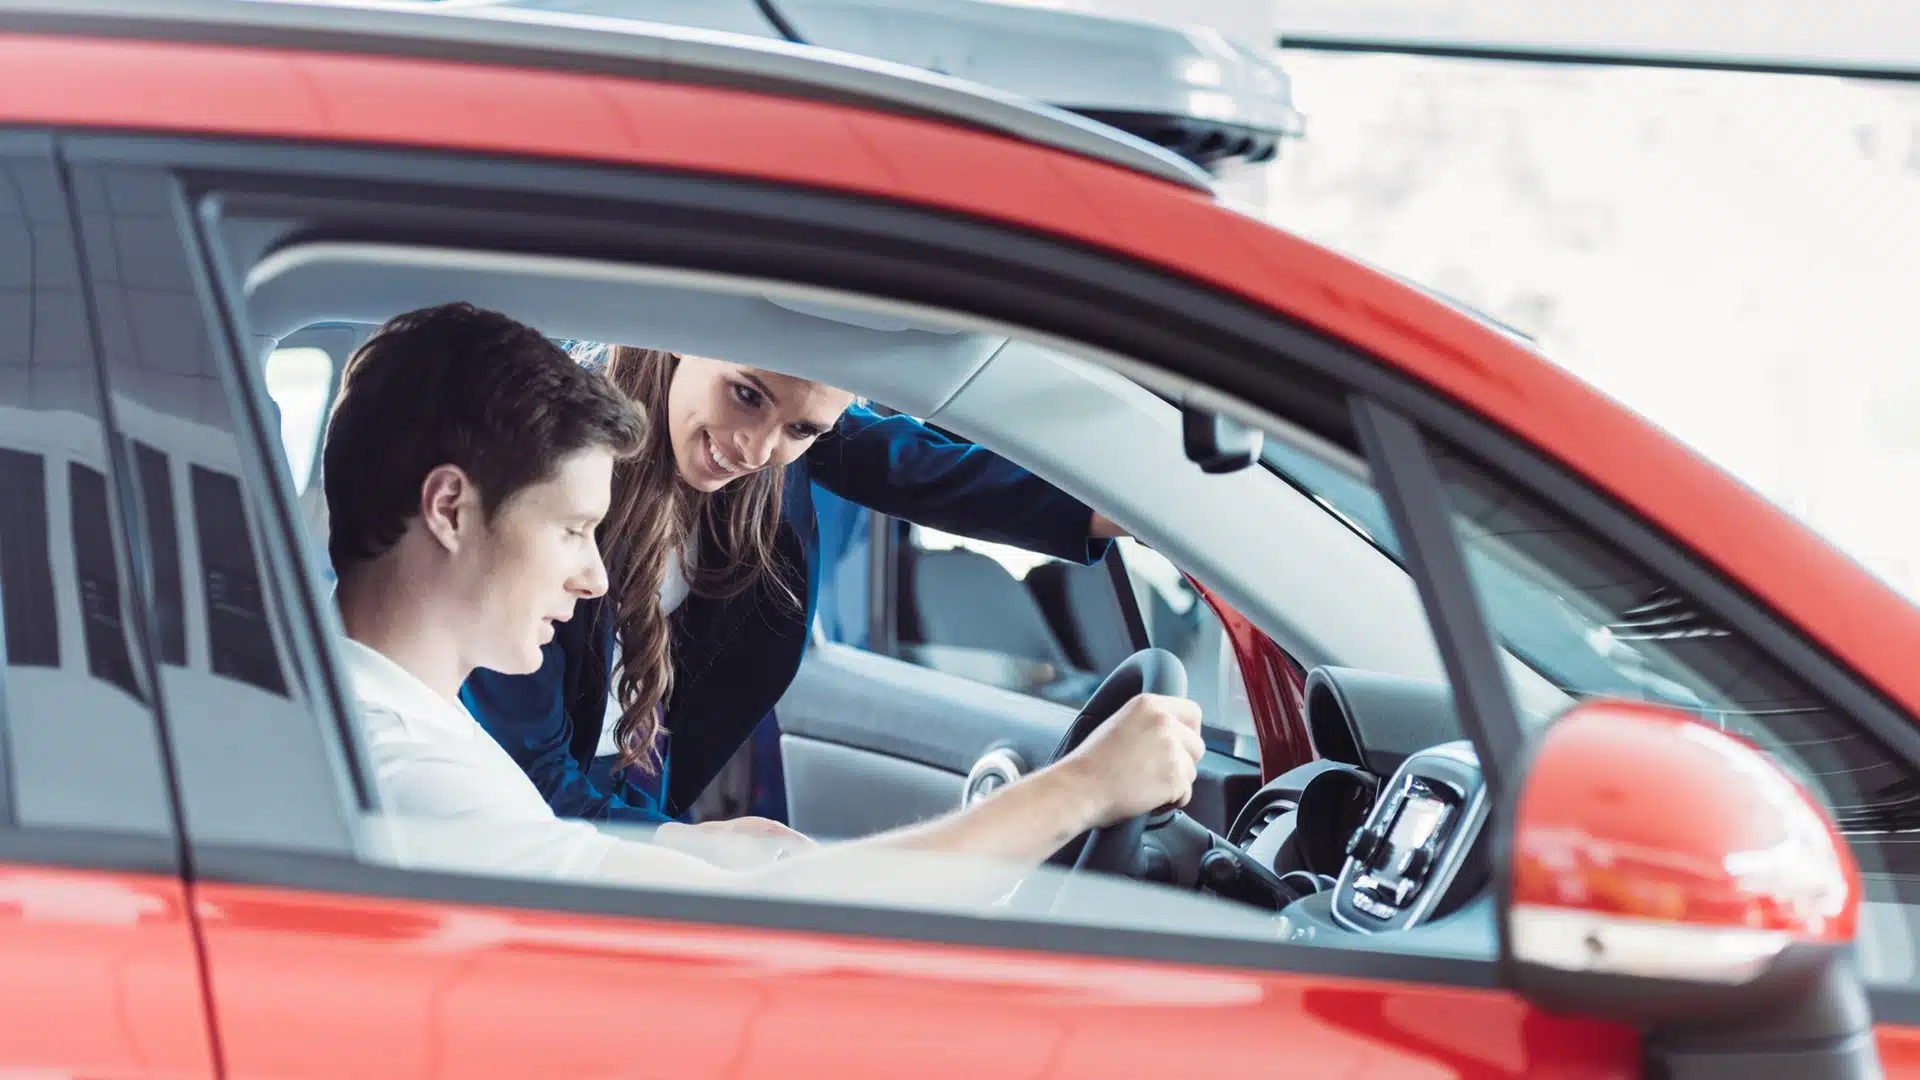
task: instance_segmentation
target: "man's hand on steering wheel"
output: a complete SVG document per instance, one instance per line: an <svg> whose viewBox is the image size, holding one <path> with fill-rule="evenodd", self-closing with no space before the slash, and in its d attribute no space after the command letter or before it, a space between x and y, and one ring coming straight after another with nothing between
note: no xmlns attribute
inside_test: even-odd
<svg viewBox="0 0 1920 1080"><path fill-rule="evenodd" d="M1201 709L1188 699L1141 693L1129 701L1060 761L1059 766L1080 775L1097 809L1097 825L1106 827L1169 805L1184 806L1189 800L1205 746L1201 734Z"/></svg>

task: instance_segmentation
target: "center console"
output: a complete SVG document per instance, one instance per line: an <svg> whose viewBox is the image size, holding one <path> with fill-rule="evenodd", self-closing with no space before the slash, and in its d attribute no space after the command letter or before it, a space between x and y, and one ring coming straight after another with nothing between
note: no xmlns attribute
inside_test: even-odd
<svg viewBox="0 0 1920 1080"><path fill-rule="evenodd" d="M1487 812L1485 789L1476 757L1469 743L1448 743L1411 755L1393 777L1361 827L1352 834L1332 898L1332 917L1348 929L1365 933L1406 930L1443 911L1443 901L1478 883L1461 879L1478 875L1469 862Z"/></svg>

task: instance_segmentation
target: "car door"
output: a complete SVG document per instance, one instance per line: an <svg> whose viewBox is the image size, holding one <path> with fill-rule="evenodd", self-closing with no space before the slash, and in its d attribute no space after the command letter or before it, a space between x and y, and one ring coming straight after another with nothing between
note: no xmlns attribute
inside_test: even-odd
<svg viewBox="0 0 1920 1080"><path fill-rule="evenodd" d="M112 437L96 368L98 339L80 272L84 265L49 135L0 127L0 626L5 630L0 679L0 1075L213 1080L216 1070L170 781L162 748L158 687L179 666L205 662L192 617L183 617L178 574L130 559L127 525L137 514L170 514L176 476L151 444ZM167 602L149 622L136 598L135 575Z"/></svg>
<svg viewBox="0 0 1920 1080"><path fill-rule="evenodd" d="M853 905L482 877L393 866L365 845L381 814L331 671L330 622L270 413L260 357L237 350L244 328L228 321L229 234L196 228L242 192L200 190L196 171L162 166L155 158L212 156L301 170L298 148L143 143L121 137L65 139L81 221L101 246L89 263L94 297L127 319L110 341L155 345L108 368L116 414L171 458L186 494L168 532L152 516L140 535L149 558L177 544L198 660L164 686L195 872L195 901L226 1077L513 1076L601 1071L956 1076L1009 1067L1061 1077L1162 1073L1189 1061L1197 1045L1222 1069L1343 1071L1438 1067L1489 1076L1517 1075L1518 1064L1626 1076L1632 1041L1624 1030L1541 1014L1492 987L1491 959L1407 958L1363 951L1340 955L1265 941L1137 932ZM402 158L374 153L344 198ZM469 241L486 236L494 217L479 207L465 221ZM139 237L139 259L105 260L124 237ZM461 202L458 183L427 196L443 208ZM527 190L550 200L560 169ZM144 356L166 357L164 371L143 366Z"/></svg>

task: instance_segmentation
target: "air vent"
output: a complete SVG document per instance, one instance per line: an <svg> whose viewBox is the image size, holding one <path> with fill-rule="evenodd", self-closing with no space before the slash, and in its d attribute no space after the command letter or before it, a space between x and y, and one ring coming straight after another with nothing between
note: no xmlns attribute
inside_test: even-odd
<svg viewBox="0 0 1920 1080"><path fill-rule="evenodd" d="M1656 589L1646 600L1624 612L1618 621L1607 627L1613 638L1626 641L1667 641L1728 636L1727 631L1713 624L1669 589L1662 587Z"/></svg>
<svg viewBox="0 0 1920 1080"><path fill-rule="evenodd" d="M1296 810L1298 805L1288 800L1275 800L1260 810L1256 816L1244 827L1244 834L1238 841L1238 846L1245 847L1250 846L1272 822L1282 815Z"/></svg>

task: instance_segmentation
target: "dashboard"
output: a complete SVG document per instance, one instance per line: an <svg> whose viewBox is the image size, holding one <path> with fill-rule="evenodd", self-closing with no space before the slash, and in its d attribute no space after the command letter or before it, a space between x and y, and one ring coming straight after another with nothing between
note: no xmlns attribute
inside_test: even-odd
<svg viewBox="0 0 1920 1080"><path fill-rule="evenodd" d="M1474 748L1462 737L1447 686L1350 669L1317 668L1307 678L1306 719L1320 757L1271 780L1249 799L1224 838L1200 858L1194 886L1204 892L1257 904L1285 917L1297 936L1343 937L1430 931L1483 904L1491 874L1487 823L1489 797Z"/></svg>

